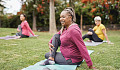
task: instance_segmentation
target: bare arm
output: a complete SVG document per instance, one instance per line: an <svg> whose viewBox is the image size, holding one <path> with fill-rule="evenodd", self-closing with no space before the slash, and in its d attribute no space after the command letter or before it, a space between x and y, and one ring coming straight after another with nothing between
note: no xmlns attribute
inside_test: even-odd
<svg viewBox="0 0 120 70"><path fill-rule="evenodd" d="M110 42L107 35L104 28L103 30L102 28L102 31L109 45Z"/></svg>
<svg viewBox="0 0 120 70"><path fill-rule="evenodd" d="M20 31L17 27L17 31L20 32L21 30Z"/></svg>

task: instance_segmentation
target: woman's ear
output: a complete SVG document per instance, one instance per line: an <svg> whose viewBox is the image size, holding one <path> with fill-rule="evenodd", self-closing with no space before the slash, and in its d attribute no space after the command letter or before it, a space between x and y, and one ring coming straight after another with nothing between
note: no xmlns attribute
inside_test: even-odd
<svg viewBox="0 0 120 70"><path fill-rule="evenodd" d="M70 17L71 21L73 21L73 17L71 15Z"/></svg>
<svg viewBox="0 0 120 70"><path fill-rule="evenodd" d="M68 20L71 22L72 22L72 15L71 17L70 15Z"/></svg>
<svg viewBox="0 0 120 70"><path fill-rule="evenodd" d="M72 19L72 16L70 16L68 17Z"/></svg>

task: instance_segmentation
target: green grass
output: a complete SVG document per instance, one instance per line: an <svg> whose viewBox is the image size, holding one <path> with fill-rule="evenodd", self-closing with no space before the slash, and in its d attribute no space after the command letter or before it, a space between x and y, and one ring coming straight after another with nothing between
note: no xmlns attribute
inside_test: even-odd
<svg viewBox="0 0 120 70"><path fill-rule="evenodd" d="M54 35L47 32L35 32L35 34L40 35L38 38L25 38L14 40L1 40L0 38L0 70L20 70L24 68L34 64L44 59L44 54L48 52L49 51L48 47L48 43L51 38ZM93 51L95 52L90 55L93 62L94 67L95 67L100 70L120 70L120 31L108 31L107 33L110 40L111 41L115 44L113 45L109 45L106 43L104 43L100 45L92 47L93 46L88 46L86 47L90 50L95 50ZM6 28L0 28L0 37L8 35L11 35L11 33L15 33L16 31L16 29ZM81 66L76 69L77 70L88 70L86 62L83 62ZM84 30L83 33L84 34L85 34Z"/></svg>

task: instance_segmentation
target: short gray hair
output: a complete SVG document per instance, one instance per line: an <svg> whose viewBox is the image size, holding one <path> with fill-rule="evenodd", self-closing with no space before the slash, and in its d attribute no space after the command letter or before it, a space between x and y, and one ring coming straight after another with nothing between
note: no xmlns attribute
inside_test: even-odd
<svg viewBox="0 0 120 70"><path fill-rule="evenodd" d="M96 16L94 19L94 22L96 20L100 20L101 22L101 17L100 16Z"/></svg>

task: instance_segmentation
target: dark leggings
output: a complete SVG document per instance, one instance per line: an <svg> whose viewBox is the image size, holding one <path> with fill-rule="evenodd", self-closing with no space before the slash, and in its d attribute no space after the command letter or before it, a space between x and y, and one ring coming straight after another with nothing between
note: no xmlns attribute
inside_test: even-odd
<svg viewBox="0 0 120 70"><path fill-rule="evenodd" d="M46 59L50 58L48 57L53 57L54 58L56 63L58 64L65 65L78 65L82 63L82 61L77 63L72 63L72 60L70 59L66 60L62 54L63 53L57 52L56 52L58 48L58 45L59 47L61 43L60 40L60 35L58 34L56 34L53 36L52 43L54 47L53 49L52 47L53 51L52 50L50 55L50 53L46 53L45 56Z"/></svg>
<svg viewBox="0 0 120 70"><path fill-rule="evenodd" d="M90 35L86 34L82 37L84 41L85 38L89 38L89 40L91 40L95 42L102 42L103 40L99 38L95 32L90 28L88 31L92 32L94 34Z"/></svg>
<svg viewBox="0 0 120 70"><path fill-rule="evenodd" d="M30 37L21 33L23 32L18 32L20 33L16 33L16 36L21 36L21 38L26 38Z"/></svg>

